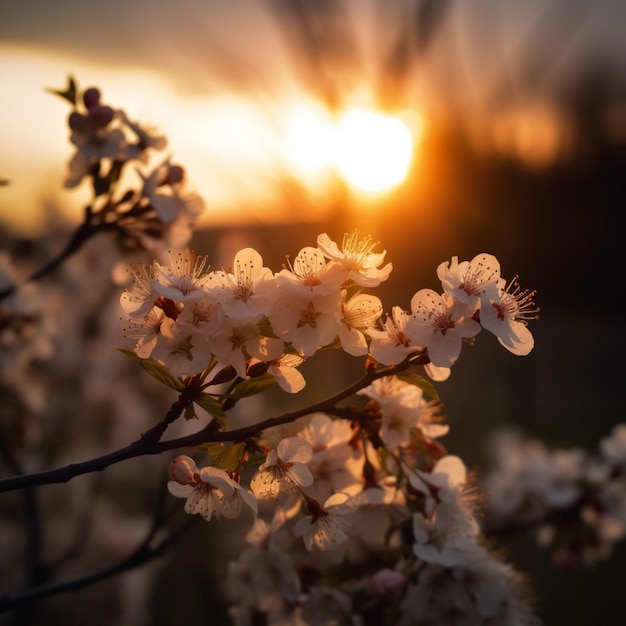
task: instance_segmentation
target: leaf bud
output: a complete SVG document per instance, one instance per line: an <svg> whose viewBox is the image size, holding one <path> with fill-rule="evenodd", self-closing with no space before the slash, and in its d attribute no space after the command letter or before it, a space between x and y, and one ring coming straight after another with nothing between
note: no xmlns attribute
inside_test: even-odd
<svg viewBox="0 0 626 626"><path fill-rule="evenodd" d="M253 378L262 376L267 373L268 369L271 364L266 362L256 362L249 366L247 370L248 375Z"/></svg>

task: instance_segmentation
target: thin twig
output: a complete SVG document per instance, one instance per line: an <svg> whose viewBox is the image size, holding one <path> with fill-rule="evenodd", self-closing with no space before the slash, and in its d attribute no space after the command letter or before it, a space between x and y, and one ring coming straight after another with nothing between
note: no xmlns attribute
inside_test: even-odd
<svg viewBox="0 0 626 626"><path fill-rule="evenodd" d="M28 277L25 281L27 283L37 281L52 273L66 260L80 249L84 243L98 232L104 228L105 224L100 222L95 223L91 220L89 211L86 211L87 216L84 221L74 232L63 250L55 257L50 260ZM14 284L6 287L0 291L0 300L4 298L12 295L19 289L19 285Z"/></svg>
<svg viewBox="0 0 626 626"><path fill-rule="evenodd" d="M27 578L31 586L40 585L48 579L51 569L45 565L42 559L44 540L39 503L36 490L32 487L28 487L23 490L22 494L26 532L28 538L27 559ZM12 471L20 475L23 470L12 449L0 437L0 454Z"/></svg>
<svg viewBox="0 0 626 626"><path fill-rule="evenodd" d="M155 525L152 526L146 537L138 547L127 557L115 564L84 576L62 582L44 585L21 592L0 597L0 612L4 612L18 609L49 597L79 590L98 582L136 568L160 556L193 524L200 518L196 516L190 516L186 523L153 546L150 545L156 533Z"/></svg>

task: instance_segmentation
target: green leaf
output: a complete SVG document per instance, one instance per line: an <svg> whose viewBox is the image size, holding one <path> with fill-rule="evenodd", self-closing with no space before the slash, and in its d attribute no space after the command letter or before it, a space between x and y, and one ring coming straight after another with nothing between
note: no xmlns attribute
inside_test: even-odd
<svg viewBox="0 0 626 626"><path fill-rule="evenodd" d="M413 372L402 372L396 375L400 379L408 383L418 387L432 399L438 401L439 397L438 393L431 381Z"/></svg>
<svg viewBox="0 0 626 626"><path fill-rule="evenodd" d="M75 107L77 100L77 87L74 78L70 75L68 78L68 84L65 90L56 90L48 88L47 90L48 92L59 96L67 100Z"/></svg>
<svg viewBox="0 0 626 626"><path fill-rule="evenodd" d="M235 444L216 443L203 446L202 447L210 456L214 465L228 472L237 470L238 467L245 453L245 443L239 443Z"/></svg>
<svg viewBox="0 0 626 626"><path fill-rule="evenodd" d="M219 401L208 393L201 393L200 395L192 400L197 404L215 418L221 427L224 428L226 424L226 415L222 409Z"/></svg>
<svg viewBox="0 0 626 626"><path fill-rule="evenodd" d="M241 381L230 393L229 395L236 398L242 398L252 396L261 393L276 383L276 379L270 374L267 373L262 376L256 377Z"/></svg>
<svg viewBox="0 0 626 626"><path fill-rule="evenodd" d="M184 416L185 420L198 419L195 413L193 406L193 404L189 404L185 407Z"/></svg>
<svg viewBox="0 0 626 626"><path fill-rule="evenodd" d="M184 388L183 383L172 375L164 365L153 359L145 359L138 356L134 351L122 348L118 348L119 351L127 355L140 364L145 371L160 382L173 389L181 392Z"/></svg>

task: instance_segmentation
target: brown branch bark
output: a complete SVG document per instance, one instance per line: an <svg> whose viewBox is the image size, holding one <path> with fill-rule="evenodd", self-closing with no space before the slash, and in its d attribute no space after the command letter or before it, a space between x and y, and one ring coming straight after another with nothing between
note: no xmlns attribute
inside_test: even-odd
<svg viewBox="0 0 626 626"><path fill-rule="evenodd" d="M381 369L368 368L362 377L344 389L326 399L309 405L301 409L270 418L252 425L233 430L217 430L214 422L195 433L183 437L162 441L161 437L169 424L179 416L192 399L184 394L174 403L163 420L149 431L127 446L93 459L50 470L6 478L0 480L0 493L40 485L69 482L74 477L93 472L101 471L112 465L135 457L160 454L167 451L209 443L245 441L258 435L264 430L280 425L290 423L301 417L317 412L333 412L336 408L337 403L369 385L375 380L404 370L412 365L424 363L421 356L409 358L401 364Z"/></svg>

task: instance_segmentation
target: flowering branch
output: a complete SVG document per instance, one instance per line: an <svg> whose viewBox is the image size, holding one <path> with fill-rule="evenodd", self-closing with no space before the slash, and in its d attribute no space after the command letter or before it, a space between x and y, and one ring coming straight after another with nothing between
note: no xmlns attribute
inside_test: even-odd
<svg viewBox="0 0 626 626"><path fill-rule="evenodd" d="M300 409L267 419L252 425L232 430L216 431L216 425L212 422L198 432L175 439L160 441L161 436L169 425L182 414L185 409L193 400L193 395L182 393L177 401L172 404L164 419L138 439L127 446L101 456L85 461L50 470L0 479L0 493L40 485L62 483L67 482L77 476L103 470L112 465L135 457L160 454L167 451L210 443L245 441L259 434L265 429L293 422L299 418L320 411L334 412L337 403L369 385L373 381L401 371L412 365L424 363L424 356L406 358L402 364L382 369L368 368L362 377L344 389L326 399L309 405Z"/></svg>
<svg viewBox="0 0 626 626"><path fill-rule="evenodd" d="M129 189L120 193L117 188L122 175L129 164L138 165L146 161L150 152L165 149L167 142L165 138L129 119L123 111L102 103L100 91L95 88L86 89L79 100L75 81L70 77L67 90L49 90L68 101L73 107L68 117L68 124L71 131L70 140L77 150L71 159L65 187L75 188L86 179L90 180L94 201L85 208L83 223L77 228L60 254L50 260L26 279L27 283L39 280L53 272L95 235L104 231L112 233L124 249L153 249L155 240L163 240L171 246L173 241L180 243L189 239L192 228L203 209L203 202L198 195L184 192L184 169L170 163L168 157L148 175L139 173L142 184L140 189ZM20 285L13 284L0 289L0 300L15 295Z"/></svg>

